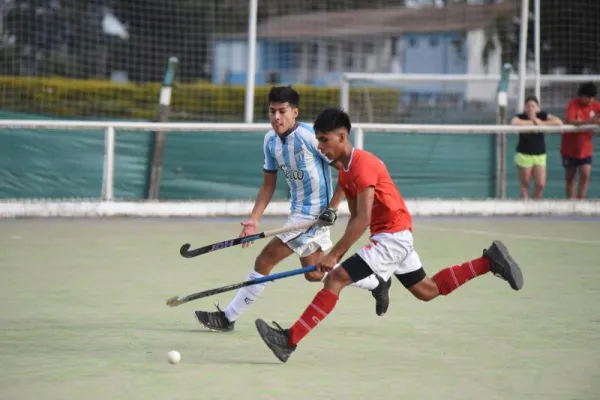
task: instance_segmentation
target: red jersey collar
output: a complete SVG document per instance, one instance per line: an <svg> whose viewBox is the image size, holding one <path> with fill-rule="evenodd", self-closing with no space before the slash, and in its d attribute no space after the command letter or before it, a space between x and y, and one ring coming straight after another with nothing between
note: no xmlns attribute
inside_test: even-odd
<svg viewBox="0 0 600 400"><path fill-rule="evenodd" d="M349 171L352 161L354 153L355 148L353 146L351 153L350 159L348 165L348 167L343 167L344 171L347 172Z"/></svg>

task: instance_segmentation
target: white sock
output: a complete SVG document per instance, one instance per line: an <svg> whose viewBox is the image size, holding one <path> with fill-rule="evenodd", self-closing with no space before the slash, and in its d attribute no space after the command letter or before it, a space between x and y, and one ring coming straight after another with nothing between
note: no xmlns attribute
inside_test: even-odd
<svg viewBox="0 0 600 400"><path fill-rule="evenodd" d="M376 288L379 284L379 281L374 274L371 275L363 279L351 284L351 286L354 286L363 289L368 290L372 290ZM326 276L328 276L326 272L321 280L324 281Z"/></svg>
<svg viewBox="0 0 600 400"><path fill-rule="evenodd" d="M379 280L377 279L375 274L373 274L369 276L350 285L355 286L362 289L371 290L375 289L379 284Z"/></svg>
<svg viewBox="0 0 600 400"><path fill-rule="evenodd" d="M265 283L244 287L239 289L234 298L224 310L223 310L227 319L231 322L235 321L243 314L250 304L252 304L260 295L266 287L266 283ZM255 271L252 271L245 280L251 280L263 277L263 275Z"/></svg>

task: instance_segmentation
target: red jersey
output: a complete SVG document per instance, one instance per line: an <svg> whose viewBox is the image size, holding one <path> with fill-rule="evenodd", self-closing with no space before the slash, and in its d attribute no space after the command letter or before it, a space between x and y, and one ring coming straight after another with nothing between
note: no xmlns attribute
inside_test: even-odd
<svg viewBox="0 0 600 400"><path fill-rule="evenodd" d="M583 131L579 132L574 132L562 133L561 140L560 152L563 156L582 159L593 155L592 135L592 131ZM593 100L587 105L582 105L579 99L572 99L567 105L565 122L572 120L588 120L592 118L596 115L600 114L600 102Z"/></svg>
<svg viewBox="0 0 600 400"><path fill-rule="evenodd" d="M356 199L359 193L368 187L373 186L375 190L374 199L371 216L370 229L371 235L382 232L397 232L405 230L412 230L412 218L398 189L392 180L384 163L374 155L361 149L354 148L351 157L347 170L343 168L339 170L338 184L342 187L346 197Z"/></svg>

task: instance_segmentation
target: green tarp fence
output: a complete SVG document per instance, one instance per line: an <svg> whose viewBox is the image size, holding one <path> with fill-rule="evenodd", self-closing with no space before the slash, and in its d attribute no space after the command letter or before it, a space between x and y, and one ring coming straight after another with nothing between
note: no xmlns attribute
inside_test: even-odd
<svg viewBox="0 0 600 400"><path fill-rule="evenodd" d="M385 161L395 182L406 198L485 198L494 196L495 183L495 162L494 139L493 135L423 134L392 134L365 132L365 149L373 152ZM0 129L0 198L97 198L101 197L104 149L104 132L86 130ZM254 199L262 180L263 155L262 150L264 132L241 133L236 132L184 133L174 132L168 134L164 158L160 198L166 200L219 199ZM140 199L144 197L151 134L146 132L117 130L115 150L115 199ZM558 135L547 135L548 177L546 197L564 198L564 173L560 163ZM507 157L508 173L507 191L510 198L518 198L518 179L513 160L517 136L509 135ZM32 119L45 117L9 112L0 112L0 119ZM596 173L590 186L589 197L600 197L600 175ZM287 186L280 173L275 198L287 199Z"/></svg>

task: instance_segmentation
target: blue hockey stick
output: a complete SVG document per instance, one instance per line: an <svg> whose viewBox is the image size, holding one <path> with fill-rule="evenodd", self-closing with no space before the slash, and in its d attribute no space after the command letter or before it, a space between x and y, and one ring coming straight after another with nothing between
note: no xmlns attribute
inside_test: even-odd
<svg viewBox="0 0 600 400"><path fill-rule="evenodd" d="M195 293L185 296L174 296L168 299L166 303L169 307L175 307L182 304L198 299L233 290L245 287L268 282L277 280L314 271L318 268L314 265L270 275L230 285Z"/></svg>

